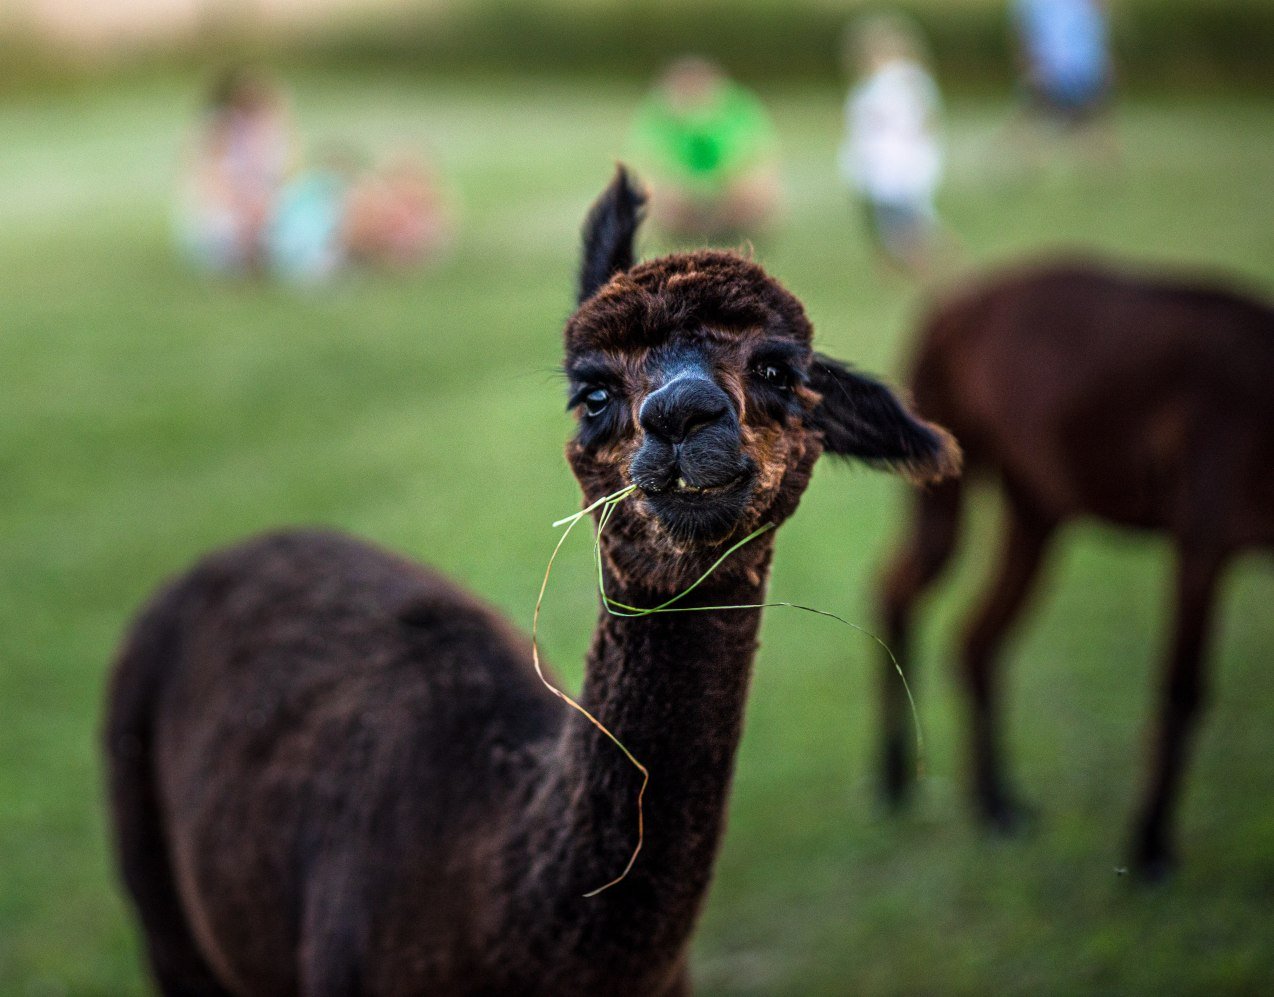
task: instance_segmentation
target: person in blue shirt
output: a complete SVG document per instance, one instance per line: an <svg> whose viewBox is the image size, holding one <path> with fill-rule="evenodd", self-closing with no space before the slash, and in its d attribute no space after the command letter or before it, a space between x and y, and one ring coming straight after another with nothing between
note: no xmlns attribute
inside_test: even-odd
<svg viewBox="0 0 1274 997"><path fill-rule="evenodd" d="M1112 88L1113 76L1106 15L1101 0L1013 0L1013 17L1018 35L1025 82L1034 112L1063 126L1074 126L1090 120L1105 108Z"/></svg>

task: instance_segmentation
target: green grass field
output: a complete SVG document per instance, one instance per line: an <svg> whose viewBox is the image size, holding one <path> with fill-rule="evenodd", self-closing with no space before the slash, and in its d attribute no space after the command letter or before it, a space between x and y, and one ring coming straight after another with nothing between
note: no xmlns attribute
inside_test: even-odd
<svg viewBox="0 0 1274 997"><path fill-rule="evenodd" d="M442 85L410 77L298 79L295 104L307 135L384 150L425 142L451 179L464 214L463 238L449 261L418 277L359 277L317 290L202 281L182 268L170 249L167 215L176 152L199 91L193 76L0 100L0 725L0 995L145 993L137 939L108 859L97 734L108 661L130 614L151 587L208 548L277 523L333 523L437 564L527 626L558 518L578 505L560 450L570 427L555 366L571 292L577 223L621 151L635 86L518 80ZM1245 557L1230 574L1212 661L1217 686L1180 815L1185 870L1168 888L1143 892L1115 873L1140 775L1171 562L1165 543L1090 526L1071 529L1054 560L1037 610L1010 653L1011 749L1021 786L1043 811L1036 834L1011 844L987 841L971 827L961 788L960 706L946 663L961 617L991 559L995 508L979 502L954 575L932 603L916 679L931 771L919 807L905 819L880 818L873 802L875 648L869 639L817 618L776 609L767 616L725 848L695 946L695 975L704 994L1248 993L1274 989L1274 668L1274 581L1266 559ZM977 267L1059 245L1208 268L1274 289L1274 101L1129 98L1119 113L1125 168L1095 175L1065 160L1037 178L1017 174L996 138L1008 107L956 99L951 110L951 178L941 207ZM876 273L832 166L841 96L829 90L766 91L785 143L790 220L756 255L807 302L824 350L891 376L900 372L919 299L905 283ZM904 487L870 472L825 465L780 541L771 593L872 624L871 582L899 529ZM596 608L583 540L556 571L542 629L548 656L574 683Z"/></svg>

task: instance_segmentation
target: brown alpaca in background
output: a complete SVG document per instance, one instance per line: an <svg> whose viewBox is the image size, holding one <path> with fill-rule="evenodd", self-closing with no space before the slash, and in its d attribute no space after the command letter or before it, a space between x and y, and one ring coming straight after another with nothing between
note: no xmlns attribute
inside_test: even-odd
<svg viewBox="0 0 1274 997"><path fill-rule="evenodd" d="M911 380L917 411L950 427L965 451L967 468L991 472L999 478L1008 516L998 573L967 628L960 669L972 712L972 767L976 802L984 819L1000 829L1011 830L1021 815L1001 769L995 665L1002 638L1027 597L1049 543L1060 525L1081 515L1170 534L1176 548L1175 617L1164 668L1158 732L1152 741L1150 777L1136 826L1132 858L1138 872L1151 879L1162 875L1173 865L1172 815L1192 733L1205 690L1201 658L1211 623L1217 580L1230 556L1248 546L1274 544L1274 310L1246 297L1204 284L1133 277L1083 264L1042 266L1000 276L937 309L921 333ZM963 483L950 480L917 496L912 536L888 573L882 593L887 642L905 661L913 604L944 566L957 538ZM903 703L886 683L884 788L894 801L904 796L911 770Z"/></svg>
<svg viewBox="0 0 1274 997"><path fill-rule="evenodd" d="M137 621L119 658L108 709L111 800L122 872L142 920L153 971L164 993L261 995L438 994L650 995L688 992L687 947L718 849L760 619L757 609L617 618L602 612L588 658L581 700L649 769L644 847L629 876L595 897L583 897L622 870L634 847L637 773L609 740L547 693L532 671L530 641L439 575L347 536L286 531L211 556L159 593ZM621 170L586 222L578 309L565 327L566 369L579 422L566 454L589 503L632 483L638 492L618 507L601 541L607 593L623 603L650 607L681 591L737 539L792 515L822 450L900 469L918 481L954 472L959 454L944 431L913 418L884 387L810 351L812 330L799 302L754 264L730 253L699 252L633 265L632 243L642 201ZM774 535L769 531L726 560L684 603L701 606L763 603Z"/></svg>

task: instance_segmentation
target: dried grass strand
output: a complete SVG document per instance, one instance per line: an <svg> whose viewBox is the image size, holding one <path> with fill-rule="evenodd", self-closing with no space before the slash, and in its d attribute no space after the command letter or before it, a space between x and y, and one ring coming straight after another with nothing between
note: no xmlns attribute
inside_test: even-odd
<svg viewBox="0 0 1274 997"><path fill-rule="evenodd" d="M555 559L574 527L587 515L600 506L605 505L607 513L634 490L636 486L630 486L598 500L576 514L557 521L554 526L567 525L550 557L535 606L532 628L532 658L535 671L542 684L553 694L579 713L616 745L633 766L641 773L642 781L637 797L637 842L623 870L614 879L584 894L584 898L590 898L617 884L627 877L634 865L644 843L644 797L649 781L649 771L632 753L615 734L595 716L573 698L550 682L543 670L538 649L538 626L541 609L549 578Z"/></svg>
<svg viewBox="0 0 1274 997"><path fill-rule="evenodd" d="M549 559L535 606L532 625L532 655L535 672L542 683L549 691L583 716L613 743L641 774L642 780L636 800L637 818L637 842L624 868L614 879L584 894L584 898L591 898L623 881L630 874L644 843L644 798L650 779L649 771L611 730L581 704L550 682L542 668L538 646L538 626L542 604L553 565L568 536L577 524L596 509L602 508L594 541L594 552L599 593L605 610L614 617L637 618L664 612L693 612L777 608L785 607L800 610L831 619L871 638L885 651L903 685L912 715L917 747L917 773L923 776L925 747L916 703L900 663L886 643L875 633L834 613L787 601L746 604L684 607L675 605L696 589L735 551L775 527L773 523L764 524L728 548L689 586L659 605L652 607L634 607L613 599L606 593L601 552L601 537L617 505L633 493L637 486L631 485L597 500L578 512L553 523L554 527L566 526Z"/></svg>

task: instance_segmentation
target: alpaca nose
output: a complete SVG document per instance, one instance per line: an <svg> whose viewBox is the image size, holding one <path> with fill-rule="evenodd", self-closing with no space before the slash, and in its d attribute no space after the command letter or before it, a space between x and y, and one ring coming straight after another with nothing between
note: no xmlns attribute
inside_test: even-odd
<svg viewBox="0 0 1274 997"><path fill-rule="evenodd" d="M680 444L697 431L722 421L731 413L730 399L712 380L702 377L680 377L647 396L640 407L637 419L646 433L672 445Z"/></svg>

